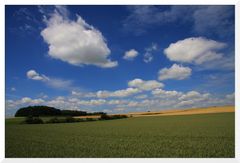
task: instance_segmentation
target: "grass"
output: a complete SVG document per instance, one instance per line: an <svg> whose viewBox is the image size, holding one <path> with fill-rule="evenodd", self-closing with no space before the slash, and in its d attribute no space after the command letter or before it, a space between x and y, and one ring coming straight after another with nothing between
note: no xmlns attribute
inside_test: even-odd
<svg viewBox="0 0 240 163"><path fill-rule="evenodd" d="M5 146L6 157L77 157L81 158L96 157L169 157L173 158L180 157L234 157L234 113L218 113L214 114L191 115L171 116L163 116L143 117L131 118L107 121L99 121L79 123L63 124L19 124L23 119L19 118L9 119L6 120L6 135Z"/></svg>

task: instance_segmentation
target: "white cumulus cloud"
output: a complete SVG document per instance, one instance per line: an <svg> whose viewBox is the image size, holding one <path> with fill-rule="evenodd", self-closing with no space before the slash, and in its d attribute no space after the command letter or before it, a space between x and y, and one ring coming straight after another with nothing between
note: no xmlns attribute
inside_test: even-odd
<svg viewBox="0 0 240 163"><path fill-rule="evenodd" d="M30 70L27 72L27 76L29 79L36 80L45 81L49 80L48 77L44 76L46 75L41 75L34 70Z"/></svg>
<svg viewBox="0 0 240 163"><path fill-rule="evenodd" d="M180 65L176 64L174 64L169 68L164 68L159 71L159 78L157 79L161 80L172 79L181 80L185 79L191 75L192 70L188 67L184 67Z"/></svg>
<svg viewBox="0 0 240 163"><path fill-rule="evenodd" d="M233 94L228 94L225 96L227 100L228 99L234 101L235 99L235 93L231 93Z"/></svg>
<svg viewBox="0 0 240 163"><path fill-rule="evenodd" d="M182 95L179 99L180 100L189 100L196 99L200 100L201 99L205 99L209 97L211 95L208 93L202 94L196 91L190 91Z"/></svg>
<svg viewBox="0 0 240 163"><path fill-rule="evenodd" d="M74 96L88 98L92 97L96 97L96 94L92 92L87 92L75 91L71 91L71 94Z"/></svg>
<svg viewBox="0 0 240 163"><path fill-rule="evenodd" d="M139 89L135 88L127 88L125 89L113 91L109 91L101 90L96 92L97 97L100 98L116 97L127 97L137 93L142 92Z"/></svg>
<svg viewBox="0 0 240 163"><path fill-rule="evenodd" d="M127 60L133 60L136 56L137 58L138 53L139 52L134 49L132 49L130 50L125 52L124 57L123 58Z"/></svg>
<svg viewBox="0 0 240 163"><path fill-rule="evenodd" d="M219 59L223 57L223 54L218 52L220 50L227 46L226 45L225 43L219 42L201 37L190 37L192 38L187 38L183 40L178 41L175 43L171 43L168 48L164 49L164 54L172 61L174 61L186 63L191 63L196 64L198 65L209 61L213 61Z"/></svg>
<svg viewBox="0 0 240 163"><path fill-rule="evenodd" d="M128 82L128 86L131 87L139 88L139 89L147 91L147 90L151 90L156 88L160 88L164 87L164 84L154 80L149 80L147 81L140 79L137 78L137 79L132 80Z"/></svg>
<svg viewBox="0 0 240 163"><path fill-rule="evenodd" d="M49 49L48 54L53 58L66 62L70 64L79 66L88 65L94 65L99 67L106 68L114 67L118 65L118 61L112 61L108 58L111 52L107 45L107 43L104 37L100 31L87 23L81 16L77 15L77 20L75 21L70 20L65 13L68 12L63 8L60 9L62 10L56 9L49 19L45 20L47 27L41 31L41 35L46 43L49 45Z"/></svg>
<svg viewBox="0 0 240 163"><path fill-rule="evenodd" d="M194 105L194 101L192 100L188 100L186 101L182 101L180 102L175 106L180 107L189 107L193 105Z"/></svg>
<svg viewBox="0 0 240 163"><path fill-rule="evenodd" d="M143 94L141 95L135 96L135 99L146 99L148 96L149 95Z"/></svg>
<svg viewBox="0 0 240 163"><path fill-rule="evenodd" d="M168 91L161 89L156 89L151 92L153 96L154 94L155 97L166 98L175 98L179 97L184 93L173 90L174 91Z"/></svg>

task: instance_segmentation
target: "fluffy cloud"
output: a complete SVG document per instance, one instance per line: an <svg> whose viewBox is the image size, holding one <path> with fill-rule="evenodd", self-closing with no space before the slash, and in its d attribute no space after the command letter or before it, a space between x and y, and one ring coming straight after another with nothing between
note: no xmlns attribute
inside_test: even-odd
<svg viewBox="0 0 240 163"><path fill-rule="evenodd" d="M224 103L226 104L230 102L231 101L226 98L223 98L221 104L219 101L221 100L218 98L213 99L215 98L210 94L208 93L202 93L195 91L184 92L174 91L176 90L168 91L160 89L156 89L152 91L152 95L156 98L154 99L160 99L161 102L157 102L160 103L162 105L163 101L162 100L168 101L164 103L164 104L169 107L175 108L194 107L203 107L207 106L220 105ZM155 102L157 101L155 100L154 100ZM203 102L204 100L204 104Z"/></svg>
<svg viewBox="0 0 240 163"><path fill-rule="evenodd" d="M180 97L183 93L182 92L172 91L168 91L161 89L156 89L152 91L152 95L156 96L154 97L169 98L173 98L174 97L175 98Z"/></svg>
<svg viewBox="0 0 240 163"><path fill-rule="evenodd" d="M131 101L126 105L129 107L138 107L142 105L137 101Z"/></svg>
<svg viewBox="0 0 240 163"><path fill-rule="evenodd" d="M7 106L13 108L22 106L35 105L46 105L54 107L61 109L80 109L84 107L85 106L91 107L103 105L107 102L105 101L107 100L101 99L81 100L77 98L68 98L60 96L53 99L47 101L39 98L37 99L33 99L29 97L24 97L19 100L14 101L12 100L8 100L7 102Z"/></svg>
<svg viewBox="0 0 240 163"><path fill-rule="evenodd" d="M27 77L32 80L42 81L44 83L48 86L53 87L51 88L64 89L72 89L74 88L72 83L74 83L70 80L66 80L54 78L51 78L45 75L37 73L35 70L29 70L26 74Z"/></svg>
<svg viewBox="0 0 240 163"><path fill-rule="evenodd" d="M233 94L229 94L225 96L227 99L234 101L235 99L235 93L231 93Z"/></svg>
<svg viewBox="0 0 240 163"><path fill-rule="evenodd" d="M177 104L177 107L189 107L193 105L194 103L194 101L192 100L188 100L186 101L182 101Z"/></svg>
<svg viewBox="0 0 240 163"><path fill-rule="evenodd" d="M179 99L180 100L189 100L196 99L200 100L201 99L205 99L209 97L211 95L209 93L201 94L199 92L195 91L190 91L182 95Z"/></svg>
<svg viewBox="0 0 240 163"><path fill-rule="evenodd" d="M27 103L31 102L32 99L28 97L25 97L21 99L22 104L23 103Z"/></svg>
<svg viewBox="0 0 240 163"><path fill-rule="evenodd" d="M127 109L125 108L114 108L113 110L120 112L121 112Z"/></svg>
<svg viewBox="0 0 240 163"><path fill-rule="evenodd" d="M75 91L71 91L71 93L73 96L84 97L88 98L92 97L96 97L96 94L92 92L85 92Z"/></svg>
<svg viewBox="0 0 240 163"><path fill-rule="evenodd" d="M134 50L136 49L132 49L130 50L125 52L125 54L123 58L127 60L132 60L138 55L138 51Z"/></svg>
<svg viewBox="0 0 240 163"><path fill-rule="evenodd" d="M135 96L135 99L146 99L148 96L149 95L143 94L141 95Z"/></svg>
<svg viewBox="0 0 240 163"><path fill-rule="evenodd" d="M122 105L127 103L127 101L125 100L109 100L108 103L108 105Z"/></svg>
<svg viewBox="0 0 240 163"><path fill-rule="evenodd" d="M159 98L166 101L165 105L172 108L176 108L176 109L188 107L193 108L202 107L213 106L220 105L218 106L229 104L231 104L231 100L224 98L215 97L209 93L202 93L195 91L183 92L173 91L169 91L158 89L153 91L152 92L152 93L156 99L160 99Z"/></svg>
<svg viewBox="0 0 240 163"><path fill-rule="evenodd" d="M109 68L114 67L118 65L118 61L112 61L108 58L111 52L107 45L106 41L101 32L92 26L87 23L82 17L78 15L76 21L70 20L67 16L66 8L59 8L61 9L56 9L49 19L45 20L47 27L41 31L41 35L46 43L49 45L49 49L48 54L53 58L66 62L70 64L79 66L88 65L93 65L104 68Z"/></svg>
<svg viewBox="0 0 240 163"><path fill-rule="evenodd" d="M50 79L44 75L41 75L34 70L29 70L26 75L27 75L28 78L34 80L46 81Z"/></svg>
<svg viewBox="0 0 240 163"><path fill-rule="evenodd" d="M145 111L149 110L156 111L164 109L175 109L184 108L188 107L191 108L222 105L234 105L234 93L226 95L223 97L217 97L211 94L207 93L202 93L195 91L184 92L180 92L173 90L167 91L159 88L152 91L153 96L149 95L147 99L136 99L132 98L122 99L92 99L84 100L80 97L65 96L61 96L53 98L49 98L44 100L40 98L33 99L29 97L25 97L15 100L6 100L6 107L9 111L9 109L17 109L21 107L32 105L46 105L54 107L61 109L82 110L89 111L95 110L100 111L105 111L118 113L123 110L115 108L124 108L124 112L137 111Z"/></svg>
<svg viewBox="0 0 240 163"><path fill-rule="evenodd" d="M164 68L159 71L159 78L157 79L161 80L172 79L182 80L190 76L192 71L189 67L184 67L177 64L173 64L172 67L168 68Z"/></svg>
<svg viewBox="0 0 240 163"><path fill-rule="evenodd" d="M139 89L135 88L126 88L128 89L114 91L111 95L113 97L125 97L129 96L133 94L139 93L141 91Z"/></svg>
<svg viewBox="0 0 240 163"><path fill-rule="evenodd" d="M37 105L41 104L45 102L46 101L40 98L34 99L33 99L29 97L24 97L18 100L8 100L6 101L6 105L7 109L11 109L18 108L22 106L33 105Z"/></svg>
<svg viewBox="0 0 240 163"><path fill-rule="evenodd" d="M82 100L77 103L81 105L93 106L97 106L102 105L106 103L106 100L102 99L95 99L97 100L93 99L88 101L86 100Z"/></svg>
<svg viewBox="0 0 240 163"><path fill-rule="evenodd" d="M71 94L72 95L76 97L87 98L94 98L92 97L101 98L122 98L130 96L134 94L140 93L142 91L136 88L127 88L125 89L118 90L112 91L104 90L100 90L96 92L86 92L72 91Z"/></svg>
<svg viewBox="0 0 240 163"><path fill-rule="evenodd" d="M97 95L98 98L102 98L115 97L127 97L140 92L140 90L136 88L127 88L127 89L112 91L113 92L109 91L97 91L96 95Z"/></svg>
<svg viewBox="0 0 240 163"><path fill-rule="evenodd" d="M164 87L164 84L154 80L151 80L145 81L141 79L135 79L133 80L132 80L128 82L128 86L131 87L139 88L139 89L147 91L150 90L157 88L161 88Z"/></svg>
<svg viewBox="0 0 240 163"><path fill-rule="evenodd" d="M227 46L225 45L227 44L223 43L201 37L194 37L190 38L187 38L183 40L178 41L175 43L171 43L168 48L164 49L164 54L172 61L174 61L186 63L191 63L196 64L198 65L208 61L212 61L223 57L223 53L218 53L217 51L222 49Z"/></svg>
<svg viewBox="0 0 240 163"><path fill-rule="evenodd" d="M212 40L209 40L205 38L199 37L196 38L192 37L193 38L189 38L182 40L178 41L175 43L170 44L169 47L164 50L165 55L172 61L184 62L188 63L201 64L207 61L209 61L221 58L223 54L215 52L223 48L227 45L226 44Z"/></svg>
<svg viewBox="0 0 240 163"><path fill-rule="evenodd" d="M178 99L179 103L175 106L180 108L185 107L201 107L217 105L221 105L221 103L219 102L214 102L214 98L208 93L202 93L195 91L190 91L185 93L180 97ZM228 103L228 100L224 99L222 100L227 100L222 103Z"/></svg>

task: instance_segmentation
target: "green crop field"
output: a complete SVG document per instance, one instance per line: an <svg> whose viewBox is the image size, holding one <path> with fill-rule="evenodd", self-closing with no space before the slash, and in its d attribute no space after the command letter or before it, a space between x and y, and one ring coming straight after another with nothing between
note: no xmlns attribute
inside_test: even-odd
<svg viewBox="0 0 240 163"><path fill-rule="evenodd" d="M235 152L234 113L217 113L215 114L192 115L174 116L163 116L131 118L115 120L88 122L53 124L19 124L22 118L6 119L5 147L6 157L77 157L81 158L96 157L168 157L174 158L179 157L235 157Z"/></svg>

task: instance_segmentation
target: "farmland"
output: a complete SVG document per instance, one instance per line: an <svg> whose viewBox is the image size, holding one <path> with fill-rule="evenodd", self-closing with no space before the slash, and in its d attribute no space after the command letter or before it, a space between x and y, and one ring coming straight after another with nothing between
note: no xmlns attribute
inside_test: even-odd
<svg viewBox="0 0 240 163"><path fill-rule="evenodd" d="M15 4L4 3L2 18L4 26L4 54L2 59L4 63L2 77L2 99L4 114L4 149L5 158L233 158L239 154L237 145L238 137L235 117L235 105L237 101L237 79L235 70L237 63L235 48L236 42L235 38L237 14L237 7L232 3L193 4L189 3L171 4L164 3L150 4L135 3L127 4L108 4L99 2L101 4L89 4L85 3L64 5L44 4L29 4L25 3Z"/></svg>
<svg viewBox="0 0 240 163"><path fill-rule="evenodd" d="M234 157L235 140L234 133L234 112L227 113L202 114L190 115L154 116L131 117L133 118L106 121L84 122L65 124L18 124L23 118L6 119L6 150L6 157L77 157L81 158L96 157L169 157L173 158L180 157Z"/></svg>
<svg viewBox="0 0 240 163"><path fill-rule="evenodd" d="M196 108L185 109L171 110L166 110L155 112L137 112L129 113L126 115L130 115L134 117L149 116L161 116L178 115L185 115L202 114L220 113L227 113L236 111L234 106L217 106L219 107L214 107Z"/></svg>

